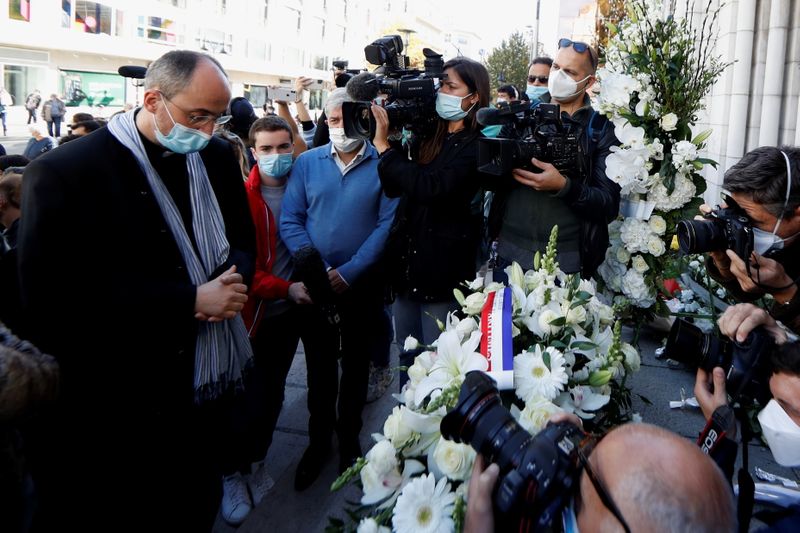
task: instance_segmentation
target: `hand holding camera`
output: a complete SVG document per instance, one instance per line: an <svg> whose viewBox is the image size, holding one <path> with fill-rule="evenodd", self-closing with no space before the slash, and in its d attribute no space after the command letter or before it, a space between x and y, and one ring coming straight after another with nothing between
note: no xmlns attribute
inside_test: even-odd
<svg viewBox="0 0 800 533"><path fill-rule="evenodd" d="M566 184L567 180L553 164L542 161L534 157L530 160L533 166L541 169L541 172L533 172L518 168L513 169L512 174L515 180L523 185L528 186L538 191L560 191Z"/></svg>

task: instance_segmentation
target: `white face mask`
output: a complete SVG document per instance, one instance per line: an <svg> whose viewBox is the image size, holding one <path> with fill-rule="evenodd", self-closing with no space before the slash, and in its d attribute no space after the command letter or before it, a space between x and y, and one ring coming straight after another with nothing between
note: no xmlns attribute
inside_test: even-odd
<svg viewBox="0 0 800 533"><path fill-rule="evenodd" d="M363 139L353 139L349 138L345 135L344 128L329 128L329 136L336 149L342 152L348 153L354 151L359 148L364 141Z"/></svg>
<svg viewBox="0 0 800 533"><path fill-rule="evenodd" d="M771 253L783 249L785 244L785 239L777 236L777 232L779 228L790 198L792 181L791 166L788 156L785 152L781 151L786 161L787 171L787 186L785 200L781 211L781 215L777 220L772 233L753 227L754 247L754 251L762 256L767 256ZM792 238L798 234L796 234L789 238Z"/></svg>
<svg viewBox="0 0 800 533"><path fill-rule="evenodd" d="M783 466L791 467L800 466L800 428L781 407L777 401L772 399L758 415L758 419L769 447L777 463Z"/></svg>
<svg viewBox="0 0 800 533"><path fill-rule="evenodd" d="M578 84L584 82L592 75L588 75L581 80L575 81L561 69L551 71L548 82L548 91L553 99L563 101L569 101L580 94L584 89L578 89Z"/></svg>

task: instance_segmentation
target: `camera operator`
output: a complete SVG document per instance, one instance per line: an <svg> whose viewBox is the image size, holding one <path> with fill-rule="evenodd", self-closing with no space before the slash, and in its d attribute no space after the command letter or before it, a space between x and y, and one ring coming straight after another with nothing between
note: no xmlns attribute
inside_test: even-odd
<svg viewBox="0 0 800 533"><path fill-rule="evenodd" d="M800 274L800 249L795 245L800 232L800 148L786 147L761 147L749 152L725 174L723 186L730 194L730 198L739 206L749 220L753 232L754 252L747 258L739 257L734 250L710 251L707 260L708 272L740 301L753 301L768 292L775 299L769 313L796 332L800 332L800 297L797 290L797 279ZM700 206L705 215L712 211L708 206Z"/></svg>
<svg viewBox="0 0 800 533"><path fill-rule="evenodd" d="M605 160L612 145L617 144L613 129L606 118L593 111L586 90L594 84L598 60L596 53L588 44L562 38L548 78L548 92L539 97L541 102L560 104L563 124L580 132L578 141L583 150L577 171L565 176L554 165L534 158L532 162L539 171L533 172L518 168L513 170L513 179L500 179L490 186L495 192L489 219L489 237L497 242L496 268L500 270L515 260L525 269L532 268L534 253L545 248L553 225L558 225L558 262L566 273L580 272L583 277L590 277L603 260L608 246L608 224L618 215L620 188L605 176Z"/></svg>
<svg viewBox="0 0 800 533"><path fill-rule="evenodd" d="M736 522L733 502L728 485L718 468L690 442L667 430L646 424L626 424L611 431L598 443L588 458L589 468L583 468L568 506L554 525L554 530L567 532L622 531L674 532L679 531L705 532L734 531ZM469 484L464 533L489 533L495 529L492 501L492 492L498 478L499 468L494 463L485 469L483 457L478 453ZM580 426L580 419L573 415L558 414L551 417L551 422L570 422ZM630 450L642 450L647 452L632 454Z"/></svg>
<svg viewBox="0 0 800 533"><path fill-rule="evenodd" d="M800 346L795 335L789 333L768 313L752 304L745 303L729 307L718 321L720 333L738 342L743 342L754 329L761 327L773 338L777 347L772 354L770 362L769 388L772 398L758 416L768 445L777 461L786 466L800 466L798 442L800 438ZM725 432L722 441L716 446L718 451L713 454L728 479L732 477L737 446L736 441L736 425L728 403L725 371L720 367L715 367L710 375L704 368L698 368L694 393L703 413L709 424L716 423ZM786 518L786 525L800 526L800 515L796 512ZM774 426L776 418L781 422ZM769 420L762 417L768 414Z"/></svg>
<svg viewBox="0 0 800 533"><path fill-rule="evenodd" d="M386 260L393 268L391 283L397 295L394 307L398 340L411 335L428 345L438 337L439 330L429 315L444 321L448 312L457 307L451 290L461 282L474 276L480 239L481 219L480 207L474 201L480 188L479 173L477 169L477 141L481 134L476 118L477 110L488 105L490 89L488 73L483 65L467 58L459 57L444 63L442 84L436 97L436 113L440 116L433 133L410 146L390 145L388 138L390 125L387 111L377 104L370 107L377 123L374 144L380 155L378 170L386 195L391 198L402 197L387 246Z"/></svg>

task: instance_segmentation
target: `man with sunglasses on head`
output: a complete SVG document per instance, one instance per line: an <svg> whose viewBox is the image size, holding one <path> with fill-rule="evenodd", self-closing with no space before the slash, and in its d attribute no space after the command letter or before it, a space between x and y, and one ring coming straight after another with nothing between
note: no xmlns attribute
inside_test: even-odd
<svg viewBox="0 0 800 533"><path fill-rule="evenodd" d="M50 418L43 420L32 439L30 456L40 504L33 528L41 531L83 529L124 522L124 529L210 530L220 499L217 441L223 439L222 408L253 358L241 314L254 265L255 237L239 166L228 143L211 135L215 126L230 120L224 113L232 96L227 75L215 58L192 51L171 51L148 66L142 107L114 116L107 126L44 155L26 167L18 251L23 305L33 325L31 339L57 358L61 369L60 398Z"/></svg>
<svg viewBox="0 0 800 533"><path fill-rule="evenodd" d="M532 268L534 253L545 249L552 226L558 225L558 261L563 271L589 278L603 261L608 243L608 224L618 215L620 188L605 176L605 160L612 146L618 143L611 125L606 118L593 110L586 90L594 84L598 61L596 53L588 44L563 38L546 78L548 91L537 97L541 103L559 104L562 122L572 131L578 132L582 153L575 156L584 159L576 165L577 170L565 176L552 164L532 158L535 171L514 168L511 178L498 180L494 185L495 193L489 218L489 236L496 244L495 270L501 270L515 260L525 269ZM540 91L535 85L541 85L543 74L537 72L540 66L534 62L531 66L528 89ZM541 127L539 131L550 132L550 125Z"/></svg>
<svg viewBox="0 0 800 533"><path fill-rule="evenodd" d="M666 430L649 424L629 423L614 429L600 439L588 457L582 460L582 467L566 508L553 521L552 530L566 533L617 532L649 532L653 533L684 532L710 533L735 531L736 518L731 491L720 469L690 441ZM482 456L478 455L469 481L468 500L464 528L464 533L492 533L495 529L492 499L500 470L495 463L486 467ZM561 413L551 416L550 423L567 422L582 426L580 419L575 415ZM642 453L631 454L631 450L641 450Z"/></svg>
<svg viewBox="0 0 800 533"><path fill-rule="evenodd" d="M761 147L751 151L725 173L723 187L727 192L726 205L739 209L748 220L753 236L753 252L749 258L741 258L731 249L709 252L706 263L709 274L722 284L740 302L751 302L767 294L771 295L773 300L769 308L770 315L790 328L796 333L800 333L800 299L797 284L800 273L800 214L800 147ZM707 215L712 208L703 205L700 210Z"/></svg>

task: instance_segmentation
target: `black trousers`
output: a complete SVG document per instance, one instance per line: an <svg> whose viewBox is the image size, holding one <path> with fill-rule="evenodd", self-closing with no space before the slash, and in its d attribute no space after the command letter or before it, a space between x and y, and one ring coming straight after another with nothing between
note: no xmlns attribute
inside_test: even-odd
<svg viewBox="0 0 800 533"><path fill-rule="evenodd" d="M363 283L349 289L339 297L336 306L340 320L338 327L330 324L327 316L318 305L302 309L302 326L308 381L309 434L311 445L323 449L330 446L332 435L335 429L339 440L340 449L349 452L358 446L358 439L362 424L361 416L367 393L370 359L377 341L385 327L383 293L378 284ZM341 379L339 379L339 355L341 359Z"/></svg>

